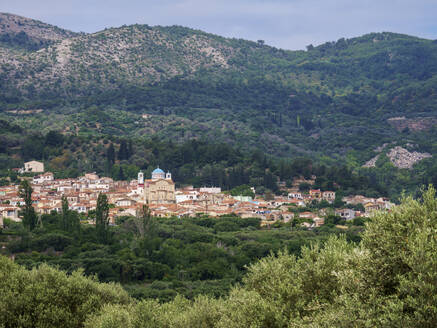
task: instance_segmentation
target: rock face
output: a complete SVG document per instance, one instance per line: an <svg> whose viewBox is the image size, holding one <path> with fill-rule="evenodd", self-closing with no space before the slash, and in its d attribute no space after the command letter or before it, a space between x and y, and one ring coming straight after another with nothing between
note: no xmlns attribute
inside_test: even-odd
<svg viewBox="0 0 437 328"><path fill-rule="evenodd" d="M390 150L387 154L390 160L396 167L401 168L411 169L414 164L426 158L432 157L432 155L428 153L410 152L406 149L398 146Z"/></svg>
<svg viewBox="0 0 437 328"><path fill-rule="evenodd" d="M374 157L368 161L362 166L364 167L368 167L366 168L374 167L376 166L376 162L378 159L380 155L378 153L378 155Z"/></svg>
<svg viewBox="0 0 437 328"><path fill-rule="evenodd" d="M411 152L406 149L399 146L396 146L390 150L387 154L387 156L393 164L395 166L399 168L410 169L412 168L414 164L426 158L432 157L432 155L428 153ZM381 154L379 154L374 157L365 163L363 166L368 168L376 166L376 162ZM382 149L388 144L384 144L384 145L378 148L378 150L382 151Z"/></svg>
<svg viewBox="0 0 437 328"><path fill-rule="evenodd" d="M404 117L394 117L387 120L389 124L399 131L402 131L408 128L409 130L414 131L429 130L432 126L437 125L437 119L432 117L412 118L408 119Z"/></svg>

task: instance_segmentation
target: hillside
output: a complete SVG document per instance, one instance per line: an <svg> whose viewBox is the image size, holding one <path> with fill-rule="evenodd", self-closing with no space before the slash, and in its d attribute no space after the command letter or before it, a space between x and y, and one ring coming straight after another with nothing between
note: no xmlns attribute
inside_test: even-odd
<svg viewBox="0 0 437 328"><path fill-rule="evenodd" d="M66 38L73 37L76 33L66 30L35 20L7 13L0 13L0 44L4 46L13 46L28 50L37 50L55 42Z"/></svg>
<svg viewBox="0 0 437 328"><path fill-rule="evenodd" d="M424 129L400 129L391 119L403 116L412 127L418 122L436 122L437 42L394 33L374 33L351 39L342 39L315 47L309 46L307 51L288 51L249 41L226 38L179 26L168 27L140 25L123 26L89 34L74 34L32 20L22 19L12 26L18 26L30 36L51 36L51 42L38 50L25 52L0 44L0 118L31 129L73 131L82 134L122 134L134 137L155 135L160 138L180 142L193 138L205 138L224 141L247 148L260 148L273 155L284 157L306 156L339 160L347 153L352 154L358 166L375 156L372 149L388 142L404 146L407 142L418 146L414 150L435 154L435 147L430 141L435 134L434 124L420 124ZM18 114L20 110L30 110L31 115ZM40 26L37 33L30 32L34 26ZM11 32L3 29L0 35ZM90 111L94 113L90 122Z"/></svg>

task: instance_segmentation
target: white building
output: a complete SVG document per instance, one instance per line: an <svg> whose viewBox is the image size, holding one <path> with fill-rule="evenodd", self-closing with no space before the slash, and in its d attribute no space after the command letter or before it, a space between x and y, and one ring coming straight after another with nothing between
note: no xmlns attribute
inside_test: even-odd
<svg viewBox="0 0 437 328"><path fill-rule="evenodd" d="M9 205L1 205L0 208L0 221L1 219L0 225L3 226L3 219L6 218L10 219L17 222L21 221L21 219L19 217L19 209L17 206Z"/></svg>
<svg viewBox="0 0 437 328"><path fill-rule="evenodd" d="M41 184L48 181L52 181L54 180L54 176L53 173L49 172L45 173L41 175L38 175L33 177L33 183L36 184Z"/></svg>
<svg viewBox="0 0 437 328"><path fill-rule="evenodd" d="M288 198L291 199L297 199L302 200L303 198L302 194L299 192L291 192L288 194Z"/></svg>
<svg viewBox="0 0 437 328"><path fill-rule="evenodd" d="M31 161L29 162L25 162L24 164L24 168L19 172L23 173L27 172L40 173L44 172L44 163L36 161Z"/></svg>
<svg viewBox="0 0 437 328"><path fill-rule="evenodd" d="M194 200L192 201L198 200L198 196L199 194L197 191L193 190L189 191L176 191L175 194L176 203L180 203L185 201Z"/></svg>
<svg viewBox="0 0 437 328"><path fill-rule="evenodd" d="M199 191L203 193L212 193L214 194L221 193L221 188L219 187L201 187Z"/></svg>

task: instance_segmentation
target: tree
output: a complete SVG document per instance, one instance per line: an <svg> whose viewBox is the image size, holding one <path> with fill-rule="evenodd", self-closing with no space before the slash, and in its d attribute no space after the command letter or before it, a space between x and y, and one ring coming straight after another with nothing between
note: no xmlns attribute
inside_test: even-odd
<svg viewBox="0 0 437 328"><path fill-rule="evenodd" d="M131 300L126 292L120 285L99 283L95 279L83 276L83 270L78 271L68 274L50 266L45 263L30 271L4 256L0 256L0 321L2 327L73 327L78 328L82 327L88 315L99 312L106 304L128 304Z"/></svg>
<svg viewBox="0 0 437 328"><path fill-rule="evenodd" d="M107 161L109 164L109 168L110 166L111 168L115 161L115 150L113 145L111 141L106 153Z"/></svg>
<svg viewBox="0 0 437 328"><path fill-rule="evenodd" d="M117 180L122 181L126 179L124 173L122 166L120 164L117 178Z"/></svg>
<svg viewBox="0 0 437 328"><path fill-rule="evenodd" d="M49 146L57 147L62 145L64 142L64 138L62 134L57 131L51 131L49 132L48 132L45 138L45 144Z"/></svg>
<svg viewBox="0 0 437 328"><path fill-rule="evenodd" d="M107 199L107 195L100 193L97 200L96 211L96 232L98 240L103 243L106 243L108 240L109 210L109 205Z"/></svg>
<svg viewBox="0 0 437 328"><path fill-rule="evenodd" d="M127 160L129 157L129 153L127 145L126 140L123 139L120 143L120 146L118 154L118 159L121 160Z"/></svg>
<svg viewBox="0 0 437 328"><path fill-rule="evenodd" d="M33 191L30 184L27 180L23 180L20 185L19 190L19 196L24 199L25 204L21 207L20 216L22 219L23 225L32 230L34 229L37 223L37 216L35 211L32 205L32 193Z"/></svg>
<svg viewBox="0 0 437 328"><path fill-rule="evenodd" d="M155 223L154 219L151 214L151 212L148 206L147 205L143 205L141 209L137 214L134 220L136 226L140 237L141 238L149 237L149 239L153 235L155 228Z"/></svg>
<svg viewBox="0 0 437 328"><path fill-rule="evenodd" d="M67 198L64 196L62 196L62 214L61 218L62 218L61 224L61 228L65 231L68 231L67 225L68 218L69 206Z"/></svg>
<svg viewBox="0 0 437 328"><path fill-rule="evenodd" d="M129 140L128 143L128 158L130 158L133 154L134 153L132 140Z"/></svg>
<svg viewBox="0 0 437 328"><path fill-rule="evenodd" d="M64 195L62 198L62 214L61 227L64 231L72 233L72 232L76 232L80 230L80 221L78 213L75 211L70 210L67 198Z"/></svg>

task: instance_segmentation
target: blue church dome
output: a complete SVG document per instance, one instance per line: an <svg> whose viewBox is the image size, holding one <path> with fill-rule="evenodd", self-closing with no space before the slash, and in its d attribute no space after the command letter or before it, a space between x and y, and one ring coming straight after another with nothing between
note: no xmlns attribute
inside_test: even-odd
<svg viewBox="0 0 437 328"><path fill-rule="evenodd" d="M159 167L155 169L152 173L153 174L165 174L165 172L161 169Z"/></svg>

